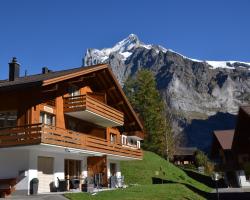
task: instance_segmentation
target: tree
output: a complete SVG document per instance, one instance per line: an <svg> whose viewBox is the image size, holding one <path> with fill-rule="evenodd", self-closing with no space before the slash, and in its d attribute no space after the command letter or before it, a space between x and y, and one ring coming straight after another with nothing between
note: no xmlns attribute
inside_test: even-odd
<svg viewBox="0 0 250 200"><path fill-rule="evenodd" d="M172 148L173 144L172 137L173 139L170 120L166 116L166 106L162 100L159 92L156 87L156 82L154 77L152 73L148 70L143 69L143 70L138 71L135 78L130 78L125 82L124 89L125 92L135 110L139 113L141 118L142 118L146 134L143 144L143 148L146 150L152 151L165 157L169 158L171 153L170 149Z"/></svg>

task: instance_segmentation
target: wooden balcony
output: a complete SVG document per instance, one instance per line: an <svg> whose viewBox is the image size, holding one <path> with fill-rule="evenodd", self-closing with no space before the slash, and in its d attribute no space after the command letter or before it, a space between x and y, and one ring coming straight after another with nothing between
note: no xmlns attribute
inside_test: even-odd
<svg viewBox="0 0 250 200"><path fill-rule="evenodd" d="M121 112L99 100L95 98L91 97L91 95L85 94L86 95L81 95L72 97L68 97L64 98L64 113L73 117L74 117L93 123L104 127L108 127L121 126L124 124L124 114Z"/></svg>
<svg viewBox="0 0 250 200"><path fill-rule="evenodd" d="M17 146L30 145L47 144L76 149L83 150L91 151L99 153L109 154L122 156L140 159L142 159L142 150L138 149L134 149L127 147L123 147L120 143L112 144L107 140L81 133L59 128L46 125L38 124L34 124L30 125L12 128L0 129L0 148Z"/></svg>

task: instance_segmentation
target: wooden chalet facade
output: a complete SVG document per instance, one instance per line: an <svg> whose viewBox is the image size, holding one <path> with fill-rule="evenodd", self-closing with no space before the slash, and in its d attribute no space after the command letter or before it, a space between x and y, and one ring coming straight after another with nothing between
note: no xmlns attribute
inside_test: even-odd
<svg viewBox="0 0 250 200"><path fill-rule="evenodd" d="M38 193L49 192L59 187L59 180L67 180L67 189L70 189L70 180L77 179L82 185L87 177L93 177L98 173L102 178L102 186L109 186L109 177L113 175L117 177L121 176L119 161L126 160L142 159L143 153L140 147L140 141L144 138L143 128L138 118L109 67L105 64L53 72L44 67L41 74L19 77L20 66L14 57L9 66L9 79L0 81L0 193L1 191L1 182L7 184L9 179L15 182L14 187L17 193L30 194L30 182L35 178L39 179Z"/></svg>
<svg viewBox="0 0 250 200"><path fill-rule="evenodd" d="M194 164L195 160L195 153L198 149L195 147L177 147L173 157L173 161L175 165L185 165Z"/></svg>
<svg viewBox="0 0 250 200"><path fill-rule="evenodd" d="M250 141L250 106L241 106L239 110L236 127L235 130L214 131L211 155L216 162L216 170L224 173L225 181L228 186L237 187L250 187L250 145L249 147Z"/></svg>

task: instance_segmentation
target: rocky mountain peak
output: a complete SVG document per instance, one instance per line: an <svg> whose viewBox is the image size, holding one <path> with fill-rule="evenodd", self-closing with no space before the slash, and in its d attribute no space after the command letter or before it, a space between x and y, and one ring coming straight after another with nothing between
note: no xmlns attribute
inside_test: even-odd
<svg viewBox="0 0 250 200"><path fill-rule="evenodd" d="M121 85L123 85L125 80L130 76L134 76L138 70L145 68L150 70L154 73L158 87L164 100L170 109L175 118L174 124L175 130L183 131L189 139L189 144L200 147L203 149L208 147L210 143L212 130L229 129L234 128L233 117L237 113L239 105L250 103L250 63L238 61L208 61L192 59L170 49L167 49L159 45L145 44L134 34L132 34L127 37L110 48L98 49L88 49L84 57L84 66L102 63L108 63ZM220 123L224 121L228 123Z"/></svg>

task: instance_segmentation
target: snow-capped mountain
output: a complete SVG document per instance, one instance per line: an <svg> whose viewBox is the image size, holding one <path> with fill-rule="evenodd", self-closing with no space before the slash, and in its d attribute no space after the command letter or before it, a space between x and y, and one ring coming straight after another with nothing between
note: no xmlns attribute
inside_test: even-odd
<svg viewBox="0 0 250 200"><path fill-rule="evenodd" d="M150 69L155 75L158 87L164 99L176 117L175 123L179 122L175 129L184 130L189 140L189 144L204 148L208 147L211 137L211 132L216 129L234 128L234 121L239 105L243 104L250 103L250 63L238 61L205 61L189 58L181 54L170 49L165 48L159 45L143 44L136 35L132 34L115 45L111 48L106 48L101 50L95 49L88 49L83 60L85 66L100 63L109 63L114 73L122 86L129 75L132 76L139 70L143 68Z"/></svg>
<svg viewBox="0 0 250 200"><path fill-rule="evenodd" d="M248 68L250 71L250 63L237 61L204 61L196 59L189 58L170 49L167 49L159 45L150 45L152 44L147 45L140 41L138 37L134 34L130 34L128 37L121 41L111 48L105 48L101 50L95 49L88 49L86 55L85 54L84 65L86 66L92 64L108 63L109 61L110 55L117 54L119 54L121 60L125 61L133 54L133 50L137 48L144 48L148 50L152 49L157 53L161 52L165 53L168 51L179 55L185 59L188 59L195 62L200 62L208 64L212 69L221 68L235 69L237 67Z"/></svg>

